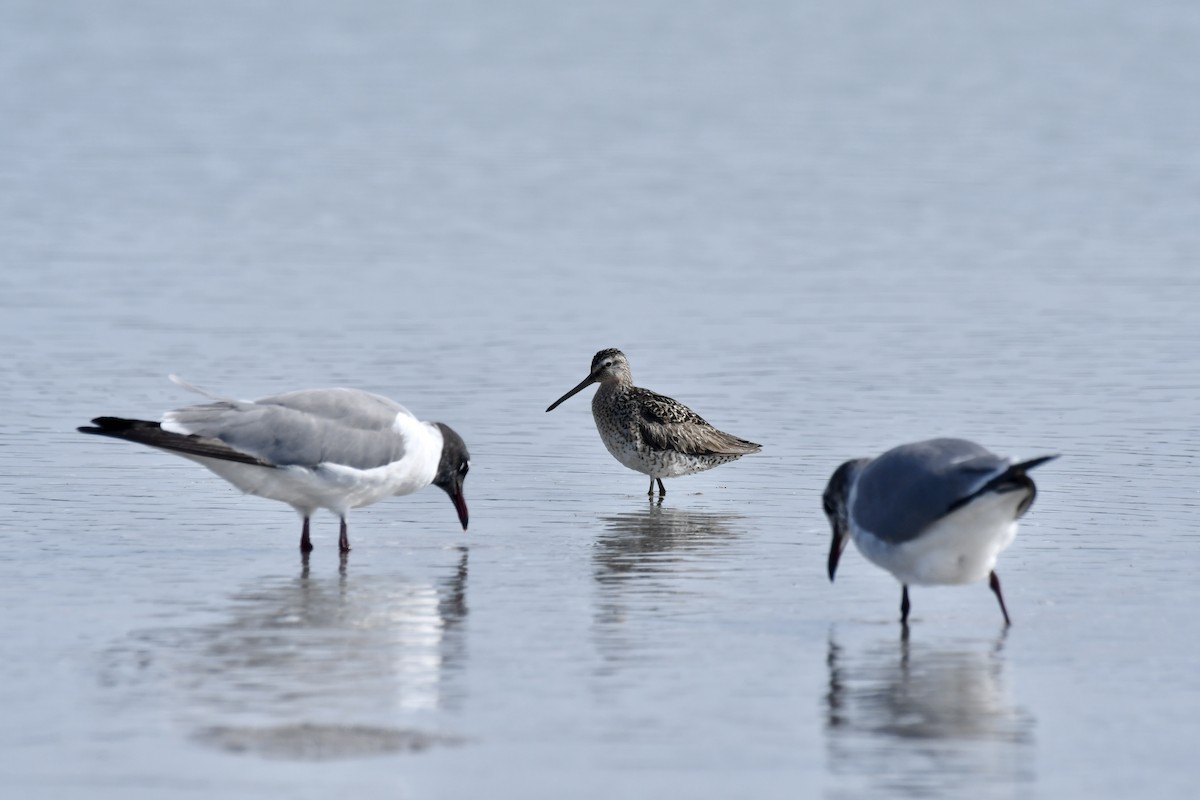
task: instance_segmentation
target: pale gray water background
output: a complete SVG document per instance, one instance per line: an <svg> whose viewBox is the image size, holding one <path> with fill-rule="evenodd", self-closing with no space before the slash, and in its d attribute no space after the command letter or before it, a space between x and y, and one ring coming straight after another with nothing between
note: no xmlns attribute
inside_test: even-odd
<svg viewBox="0 0 1200 800"><path fill-rule="evenodd" d="M1196 784L1200 669L1197 426L1200 277L1200 6L1186 2L932 3L40 2L0 4L0 404L0 788L8 798L353 797L1191 797ZM195 465L149 450L72 432L98 413L149 417L194 399L165 380L168 372L243 398L306 386L353 385L397 397L423 418L450 422L472 447L470 532L459 531L449 501L434 488L354 513L350 559L339 568L334 519L320 515L308 571L297 556L298 521L287 507L243 496ZM999 568L1015 624L1006 637L986 586L915 591L912 637L899 639L896 582L850 551L831 587L819 493L838 462L930 435L965 435L1005 454L1064 453L1036 473L1041 495ZM600 446L585 394L543 414L604 346L625 349L638 382L688 403L717 425L766 445L763 454L671 483L661 508Z"/></svg>

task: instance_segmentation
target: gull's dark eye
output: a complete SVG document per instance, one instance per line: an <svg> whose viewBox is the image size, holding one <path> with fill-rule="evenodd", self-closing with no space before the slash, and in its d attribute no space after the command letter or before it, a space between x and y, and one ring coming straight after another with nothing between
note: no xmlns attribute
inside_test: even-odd
<svg viewBox="0 0 1200 800"><path fill-rule="evenodd" d="M469 462L464 462L460 467L459 473L465 476L469 470Z"/></svg>

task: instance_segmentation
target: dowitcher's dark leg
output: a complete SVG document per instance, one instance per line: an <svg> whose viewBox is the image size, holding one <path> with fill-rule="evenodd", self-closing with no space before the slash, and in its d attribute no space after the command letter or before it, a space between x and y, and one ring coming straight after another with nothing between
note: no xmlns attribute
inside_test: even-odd
<svg viewBox="0 0 1200 800"><path fill-rule="evenodd" d="M906 626L909 613L911 606L909 598L908 589L907 585L903 585L902 591L901 610L901 623Z"/></svg>
<svg viewBox="0 0 1200 800"><path fill-rule="evenodd" d="M1011 625L1010 619L1002 596L1000 583L996 572L991 571L989 581L989 586L996 596L999 602L1006 625L1006 627Z"/></svg>
<svg viewBox="0 0 1200 800"><path fill-rule="evenodd" d="M339 547L339 552L344 553L348 553L351 549L349 544L346 519L345 517L341 517L340 524Z"/></svg>
<svg viewBox="0 0 1200 800"><path fill-rule="evenodd" d="M666 491L661 479L656 479L659 490L661 496L665 497Z"/></svg>
<svg viewBox="0 0 1200 800"><path fill-rule="evenodd" d="M313 547L310 538L310 519L306 515L303 519L302 534L300 544L300 549L301 553L306 555L312 551Z"/></svg>
<svg viewBox="0 0 1200 800"><path fill-rule="evenodd" d="M654 495L655 485L654 478L651 476L649 489L647 494L651 497Z"/></svg>

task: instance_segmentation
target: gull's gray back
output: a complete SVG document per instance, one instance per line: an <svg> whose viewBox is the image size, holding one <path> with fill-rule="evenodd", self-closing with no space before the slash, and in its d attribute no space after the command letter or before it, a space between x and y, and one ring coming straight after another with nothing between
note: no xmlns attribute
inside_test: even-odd
<svg viewBox="0 0 1200 800"><path fill-rule="evenodd" d="M397 414L411 415L402 405L383 397L353 389L320 389L299 391L265 397L255 402L225 400L182 408L168 413L164 419L194 434L216 438L235 448L280 466L296 465L311 466L328 462L364 469L379 467L400 459L405 454L405 439L392 428Z"/></svg>
<svg viewBox="0 0 1200 800"><path fill-rule="evenodd" d="M869 531L885 541L896 543L911 540L950 511L957 502L973 494L989 480L1005 471L1010 462L969 441L943 438L903 445L886 452L863 468L855 483L851 516L857 526Z"/></svg>

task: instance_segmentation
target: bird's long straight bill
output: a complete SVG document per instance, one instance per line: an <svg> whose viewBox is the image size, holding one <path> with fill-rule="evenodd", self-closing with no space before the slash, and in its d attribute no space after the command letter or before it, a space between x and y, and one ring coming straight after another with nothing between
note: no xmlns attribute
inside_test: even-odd
<svg viewBox="0 0 1200 800"><path fill-rule="evenodd" d="M834 580L838 564L841 556L848 543L849 539L848 533L835 528L833 535L827 566L829 578L831 582Z"/></svg>
<svg viewBox="0 0 1200 800"><path fill-rule="evenodd" d="M569 391L549 406L545 412L551 411L563 402L579 392L597 380L593 375L590 375Z"/></svg>
<svg viewBox="0 0 1200 800"><path fill-rule="evenodd" d="M459 484L450 496L463 529L467 531L468 525L468 511L464 495L462 491L461 484Z"/></svg>

